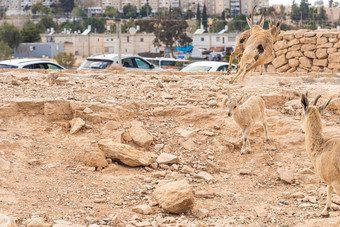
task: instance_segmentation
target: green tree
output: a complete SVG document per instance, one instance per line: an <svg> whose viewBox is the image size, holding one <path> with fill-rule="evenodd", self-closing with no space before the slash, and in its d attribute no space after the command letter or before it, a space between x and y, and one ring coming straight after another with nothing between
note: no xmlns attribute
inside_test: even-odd
<svg viewBox="0 0 340 227"><path fill-rule="evenodd" d="M104 15L108 17L116 18L120 18L118 17L120 16L118 11L115 7L111 6L107 6L105 9Z"/></svg>
<svg viewBox="0 0 340 227"><path fill-rule="evenodd" d="M163 43L166 47L170 48L171 54L174 58L173 50L173 46L174 47L178 45L182 46L186 46L192 42L192 38L188 37L185 31L188 26L187 22L183 19L178 19L174 20L170 19L170 15L166 15L158 21L155 27L155 33L154 31L155 38L153 42L154 45L160 47Z"/></svg>
<svg viewBox="0 0 340 227"><path fill-rule="evenodd" d="M155 27L156 21L155 19L140 19L135 21L135 25L140 27L140 32L153 33L155 31Z"/></svg>
<svg viewBox="0 0 340 227"><path fill-rule="evenodd" d="M171 13L173 18L178 18L182 17L182 13L181 8L177 7L173 7Z"/></svg>
<svg viewBox="0 0 340 227"><path fill-rule="evenodd" d="M195 13L190 9L188 9L185 15L185 19L191 19L195 17Z"/></svg>
<svg viewBox="0 0 340 227"><path fill-rule="evenodd" d="M201 14L199 6L199 4L197 4L196 18L197 22L197 25L200 29L201 21Z"/></svg>
<svg viewBox="0 0 340 227"><path fill-rule="evenodd" d="M64 12L71 12L74 7L74 0L60 0L61 7L63 8Z"/></svg>
<svg viewBox="0 0 340 227"><path fill-rule="evenodd" d="M1 40L0 41L0 60L5 60L10 58L13 54L13 49L5 42Z"/></svg>
<svg viewBox="0 0 340 227"><path fill-rule="evenodd" d="M77 17L86 18L87 16L87 14L81 9L77 7L75 7L73 8L71 13L75 16Z"/></svg>
<svg viewBox="0 0 340 227"><path fill-rule="evenodd" d="M300 5L300 12L302 16L303 21L304 20L308 18L309 8L308 4L308 0L301 0Z"/></svg>
<svg viewBox="0 0 340 227"><path fill-rule="evenodd" d="M59 64L66 68L72 68L72 67L74 64L76 60L75 55L71 53L61 52L62 53L58 53L58 55L53 58L59 63L57 64Z"/></svg>
<svg viewBox="0 0 340 227"><path fill-rule="evenodd" d="M65 13L63 8L60 2L55 3L51 4L51 10L53 15L63 15Z"/></svg>
<svg viewBox="0 0 340 227"><path fill-rule="evenodd" d="M16 48L20 43L21 39L21 35L19 29L13 25L9 24L6 22L1 26L0 27L0 40L8 44L11 49Z"/></svg>
<svg viewBox="0 0 340 227"><path fill-rule="evenodd" d="M136 18L137 16L137 8L136 6L129 3L127 4L123 7L123 13L125 18Z"/></svg>
<svg viewBox="0 0 340 227"><path fill-rule="evenodd" d="M295 22L299 21L301 16L300 15L300 9L295 2L295 0L293 0L293 2L291 10L291 20L295 21Z"/></svg>
<svg viewBox="0 0 340 227"><path fill-rule="evenodd" d="M91 25L91 32L100 33L104 33L106 29L105 30L105 26L106 22L104 18L100 18L90 17L85 20L83 25L85 26L83 27L88 27L88 25Z"/></svg>
<svg viewBox="0 0 340 227"><path fill-rule="evenodd" d="M54 23L52 16L43 16L38 23L37 26L40 30L41 32L45 32L48 28L49 29L53 27L56 30L58 30L58 25L55 21Z"/></svg>
<svg viewBox="0 0 340 227"><path fill-rule="evenodd" d="M72 32L77 31L82 31L80 32L84 31L84 27L83 24L77 21L73 21L75 22L63 22L60 27L61 27L61 30L67 29L68 30L72 30Z"/></svg>
<svg viewBox="0 0 340 227"><path fill-rule="evenodd" d="M142 6L140 10L140 14L142 17L146 17L151 15L152 13L152 7L148 4L146 4Z"/></svg>
<svg viewBox="0 0 340 227"><path fill-rule="evenodd" d="M38 3L33 4L31 8L31 11L33 14L42 13L43 9L43 5L42 2L38 2Z"/></svg>
<svg viewBox="0 0 340 227"><path fill-rule="evenodd" d="M249 29L249 27L246 20L246 16L241 14L233 18L233 20L229 21L228 24L228 31L243 31Z"/></svg>
<svg viewBox="0 0 340 227"><path fill-rule="evenodd" d="M204 4L202 16L202 22L204 29L207 29L208 25L207 22L208 24L208 19L206 9L206 5Z"/></svg>
<svg viewBox="0 0 340 227"><path fill-rule="evenodd" d="M31 21L27 21L29 22L26 22L22 30L21 31L22 42L26 43L39 42L40 42L41 39L40 34L40 29Z"/></svg>
<svg viewBox="0 0 340 227"><path fill-rule="evenodd" d="M214 18L213 21L212 28L211 28L213 32L218 32L224 29L226 24L227 24L225 20L218 19Z"/></svg>
<svg viewBox="0 0 340 227"><path fill-rule="evenodd" d="M129 29L129 28L134 27L135 27L135 23L134 19L130 18L129 20L121 25L121 32L123 33L127 33Z"/></svg>
<svg viewBox="0 0 340 227"><path fill-rule="evenodd" d="M225 12L223 9L221 16L221 19L224 20L226 19Z"/></svg>

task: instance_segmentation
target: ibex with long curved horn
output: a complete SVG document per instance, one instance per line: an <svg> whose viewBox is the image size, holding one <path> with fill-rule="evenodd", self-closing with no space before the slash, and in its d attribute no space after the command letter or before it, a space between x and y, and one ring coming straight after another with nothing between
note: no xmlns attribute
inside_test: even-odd
<svg viewBox="0 0 340 227"><path fill-rule="evenodd" d="M232 66L232 62L234 58L234 57L238 57L238 60L241 58L244 51L245 50L247 41L250 36L250 30L245 30L247 31L242 32L238 38L236 42L235 48L233 52L231 54L229 60L228 72L230 72ZM264 23L264 11L263 11L260 19L257 26L254 26L254 14L255 8L258 6L254 6L254 7L251 14L251 19L250 21L247 17L248 24L252 24L256 31L257 30L262 30ZM240 61L238 61L239 64Z"/></svg>

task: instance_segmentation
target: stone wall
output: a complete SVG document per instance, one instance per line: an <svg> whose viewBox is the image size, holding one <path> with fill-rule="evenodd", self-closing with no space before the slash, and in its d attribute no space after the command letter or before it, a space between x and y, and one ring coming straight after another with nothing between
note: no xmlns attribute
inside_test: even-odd
<svg viewBox="0 0 340 227"><path fill-rule="evenodd" d="M317 72L340 72L340 30L320 30L316 31L306 30L298 30L294 31L280 32L279 40L275 42L274 46L275 58L267 66L267 72L308 72L312 71Z"/></svg>

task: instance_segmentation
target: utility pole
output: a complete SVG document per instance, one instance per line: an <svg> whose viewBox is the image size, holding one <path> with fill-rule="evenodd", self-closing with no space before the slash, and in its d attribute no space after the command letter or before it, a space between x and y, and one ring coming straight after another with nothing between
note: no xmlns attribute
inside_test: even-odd
<svg viewBox="0 0 340 227"><path fill-rule="evenodd" d="M150 1L146 0L146 4L147 14L147 18L149 15L149 2Z"/></svg>
<svg viewBox="0 0 340 227"><path fill-rule="evenodd" d="M118 66L121 66L121 21L119 18L115 19L116 23L117 21L117 30L118 46Z"/></svg>

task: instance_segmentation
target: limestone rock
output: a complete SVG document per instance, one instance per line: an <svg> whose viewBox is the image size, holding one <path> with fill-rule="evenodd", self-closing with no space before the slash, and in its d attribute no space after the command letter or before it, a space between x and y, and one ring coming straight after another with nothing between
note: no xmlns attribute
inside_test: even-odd
<svg viewBox="0 0 340 227"><path fill-rule="evenodd" d="M151 165L154 161L155 160L155 156L153 153L149 152L143 152L138 150L131 146L123 144L116 143L111 139L103 139L98 142L99 149L100 148L104 153L105 157L110 158L114 160L118 160L126 165L131 166L147 166Z"/></svg>
<svg viewBox="0 0 340 227"><path fill-rule="evenodd" d="M87 107L82 111L86 114L90 114L94 112L93 111L91 108Z"/></svg>
<svg viewBox="0 0 340 227"><path fill-rule="evenodd" d="M287 49L283 49L275 52L276 56L279 56L284 54L288 52L288 50ZM271 59L267 62L269 63L272 62L273 59Z"/></svg>
<svg viewBox="0 0 340 227"><path fill-rule="evenodd" d="M299 51L289 51L291 52L287 52L286 56L288 60L289 59L297 57L301 57L302 55L303 54Z"/></svg>
<svg viewBox="0 0 340 227"><path fill-rule="evenodd" d="M313 44L306 44L301 46L301 51L306 52L304 51L309 51L314 50L318 47L317 46Z"/></svg>
<svg viewBox="0 0 340 227"><path fill-rule="evenodd" d="M153 142L153 138L146 130L142 128L139 124L135 123L129 130L130 135L133 141L133 142L142 147L146 147L150 146Z"/></svg>
<svg viewBox="0 0 340 227"><path fill-rule="evenodd" d="M292 171L280 168L277 171L281 180L286 183L290 184L293 183L294 179L294 173Z"/></svg>
<svg viewBox="0 0 340 227"><path fill-rule="evenodd" d="M297 59L289 59L288 63L290 67L293 67L291 68L296 67L299 65L299 60Z"/></svg>
<svg viewBox="0 0 340 227"><path fill-rule="evenodd" d="M283 38L286 40L290 41L294 39L295 37L293 33L285 33L284 35L283 33Z"/></svg>
<svg viewBox="0 0 340 227"><path fill-rule="evenodd" d="M329 38L329 42L331 43L335 43L339 41L339 39L337 38Z"/></svg>
<svg viewBox="0 0 340 227"><path fill-rule="evenodd" d="M209 216L209 210L201 208L198 209L193 212L196 217L200 219L201 219L205 218Z"/></svg>
<svg viewBox="0 0 340 227"><path fill-rule="evenodd" d="M340 64L338 63L328 63L328 68L335 69L340 69Z"/></svg>
<svg viewBox="0 0 340 227"><path fill-rule="evenodd" d="M309 58L316 58L316 55L314 51L305 51L304 53L304 57L305 56Z"/></svg>
<svg viewBox="0 0 340 227"><path fill-rule="evenodd" d="M328 48L327 50L327 54L332 54L336 52L337 50L337 48Z"/></svg>
<svg viewBox="0 0 340 227"><path fill-rule="evenodd" d="M291 51L300 51L301 47L301 44L296 44L298 45L294 45L288 48L288 52Z"/></svg>
<svg viewBox="0 0 340 227"><path fill-rule="evenodd" d="M328 57L328 62L333 63L340 63L340 52L335 52L337 53L330 54Z"/></svg>
<svg viewBox="0 0 340 227"><path fill-rule="evenodd" d="M212 181L216 179L210 174L208 172L202 171L195 175L195 178L204 179L206 181Z"/></svg>
<svg viewBox="0 0 340 227"><path fill-rule="evenodd" d="M195 197L200 198L211 198L209 199L216 197L216 194L212 192L204 190L200 190L195 192Z"/></svg>
<svg viewBox="0 0 340 227"><path fill-rule="evenodd" d="M334 48L340 48L340 41L334 44Z"/></svg>
<svg viewBox="0 0 340 227"><path fill-rule="evenodd" d="M0 226L3 227L14 227L16 226L15 222L13 218L3 214L0 214Z"/></svg>
<svg viewBox="0 0 340 227"><path fill-rule="evenodd" d="M153 213L153 211L151 207L148 205L144 204L142 205L137 206L133 208L132 207L132 211L140 214L148 215Z"/></svg>
<svg viewBox="0 0 340 227"><path fill-rule="evenodd" d="M327 50L322 48L323 49L317 49L315 53L317 57L317 58L322 59L327 58L328 54L327 55Z"/></svg>
<svg viewBox="0 0 340 227"><path fill-rule="evenodd" d="M287 43L288 48L289 47L290 47L294 45L296 45L300 43L299 39L294 39L290 41Z"/></svg>
<svg viewBox="0 0 340 227"><path fill-rule="evenodd" d="M300 57L299 60L301 65L305 67L310 68L312 66L312 62L309 58L305 57Z"/></svg>
<svg viewBox="0 0 340 227"><path fill-rule="evenodd" d="M65 101L57 101L55 102L46 102L44 105L44 115L49 121L64 120L71 120L73 115L71 107L69 102Z"/></svg>
<svg viewBox="0 0 340 227"><path fill-rule="evenodd" d="M321 45L327 43L328 41L329 40L325 37L319 37L321 38L317 38L317 45Z"/></svg>
<svg viewBox="0 0 340 227"><path fill-rule="evenodd" d="M287 44L285 40L281 40L283 41L277 41L274 45L274 50L277 51L282 49L286 49L287 48Z"/></svg>
<svg viewBox="0 0 340 227"><path fill-rule="evenodd" d="M72 119L71 123L70 121L71 127L70 134L74 134L80 131L83 126L85 126L85 121L83 119L79 118L75 118L73 119Z"/></svg>
<svg viewBox="0 0 340 227"><path fill-rule="evenodd" d="M186 212L192 210L194 203L193 187L188 184L184 179L180 181L170 182L159 187L155 190L153 195L155 199L158 203L165 211L178 214Z"/></svg>
<svg viewBox="0 0 340 227"><path fill-rule="evenodd" d="M179 163L179 158L177 156L167 153L164 152L160 154L156 160L157 163L162 164L175 164Z"/></svg>
<svg viewBox="0 0 340 227"><path fill-rule="evenodd" d="M290 69L290 66L287 64L284 65L277 69L277 73L278 72L280 73L285 72Z"/></svg>
<svg viewBox="0 0 340 227"><path fill-rule="evenodd" d="M98 151L85 151L84 155L81 158L83 162L86 166L100 168L100 169L104 167L108 166L108 163L106 159L104 154L102 152Z"/></svg>
<svg viewBox="0 0 340 227"><path fill-rule="evenodd" d="M276 69L287 63L287 59L286 59L285 55L281 55L274 59L272 63L273 65Z"/></svg>
<svg viewBox="0 0 340 227"><path fill-rule="evenodd" d="M313 61L313 65L318 66L327 66L328 62L328 60L326 59L314 59Z"/></svg>
<svg viewBox="0 0 340 227"><path fill-rule="evenodd" d="M304 37L300 39L300 43L307 44L316 44L316 37L306 38Z"/></svg>

